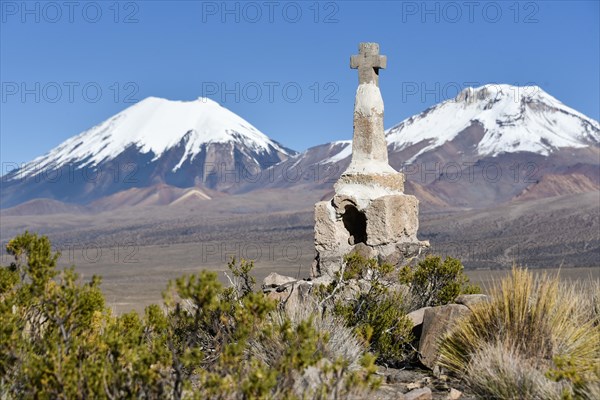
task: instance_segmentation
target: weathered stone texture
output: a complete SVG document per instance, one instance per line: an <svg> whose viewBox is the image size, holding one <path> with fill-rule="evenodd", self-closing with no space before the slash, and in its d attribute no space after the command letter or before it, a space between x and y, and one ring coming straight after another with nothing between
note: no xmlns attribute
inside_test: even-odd
<svg viewBox="0 0 600 400"><path fill-rule="evenodd" d="M375 43L360 43L359 54L351 58L351 67L359 69L359 86L356 93L354 112L354 132L352 148L352 159L349 167L341 176L334 186L335 194L330 202L318 202L315 207L315 246L317 253L312 269L313 277L327 274L333 276L341 267L344 255L359 246L361 254L370 258L375 257L381 260L392 260L394 265L398 265L419 255L429 246L428 242L422 242L417 239L418 221L418 200L413 196L403 194L405 177L390 166L388 162L387 146L383 126L384 105L378 85L378 73L380 68L385 68L386 57L379 55L379 46Z"/></svg>
<svg viewBox="0 0 600 400"><path fill-rule="evenodd" d="M416 236L418 228L418 201L415 196L405 195L389 195L372 200L370 207L366 210L367 226L367 244L372 246L405 241L416 240Z"/></svg>
<svg viewBox="0 0 600 400"><path fill-rule="evenodd" d="M336 184L337 187L347 184L355 184L367 186L377 186L402 193L404 190L405 177L403 173L397 173L399 172L391 174L366 174L354 173L342 174Z"/></svg>
<svg viewBox="0 0 600 400"><path fill-rule="evenodd" d="M439 344L440 340L450 329L454 327L457 321L469 314L470 310L466 306L457 304L447 305L429 308L424 311L423 320L422 331L419 343L419 357L421 362L427 367L433 369L437 364L439 356Z"/></svg>
<svg viewBox="0 0 600 400"><path fill-rule="evenodd" d="M455 304L461 304L466 306L472 310L476 306L480 304L490 302L490 297L484 294L464 294L458 296L455 300Z"/></svg>

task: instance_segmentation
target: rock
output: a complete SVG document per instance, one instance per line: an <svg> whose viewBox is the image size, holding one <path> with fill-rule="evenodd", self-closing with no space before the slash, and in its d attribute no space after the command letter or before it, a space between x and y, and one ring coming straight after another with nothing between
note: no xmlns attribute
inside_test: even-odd
<svg viewBox="0 0 600 400"><path fill-rule="evenodd" d="M396 294L406 298L409 295L410 291L410 287L407 285L396 282L389 281L385 281L383 282L387 285L388 291L391 294Z"/></svg>
<svg viewBox="0 0 600 400"><path fill-rule="evenodd" d="M358 283L359 289L361 293L367 293L371 289L372 285L371 281L363 279L359 279L357 283Z"/></svg>
<svg viewBox="0 0 600 400"><path fill-rule="evenodd" d="M335 211L329 201L322 201L315 204L315 225L314 229L315 235L315 243L317 251L325 251L332 250L335 248L338 241L337 234L337 230L334 217Z"/></svg>
<svg viewBox="0 0 600 400"><path fill-rule="evenodd" d="M279 273L272 272L268 276L264 278L262 286L263 289L276 288L283 285L298 281L298 279L278 274Z"/></svg>
<svg viewBox="0 0 600 400"><path fill-rule="evenodd" d="M430 246L429 241L420 241L416 242L397 243L397 244L378 246L379 254L379 263L387 263L399 268L408 265L415 265L427 255L430 253Z"/></svg>
<svg viewBox="0 0 600 400"><path fill-rule="evenodd" d="M302 376L294 382L294 390L299 397L302 397L306 393L315 393L325 378L325 380L331 377L331 371L327 374L323 374L323 370L330 369L331 363L328 359L323 358L314 365L309 366L304 370Z"/></svg>
<svg viewBox="0 0 600 400"><path fill-rule="evenodd" d="M368 223L366 228L367 244L371 246L375 246L390 243L394 243L411 240L417 242L416 236L419 224L418 217L418 202L417 198L411 195L389 195L374 199L365 211Z"/></svg>
<svg viewBox="0 0 600 400"><path fill-rule="evenodd" d="M424 307L417 310L413 311L406 315L411 319L411 320L413 324L413 327L420 325L424 322L423 321L425 310L432 308L430 307Z"/></svg>
<svg viewBox="0 0 600 400"><path fill-rule="evenodd" d="M295 282L284 285L278 287L276 291L272 291L268 292L267 297L282 302L284 309L288 315L292 315L297 312L302 307L306 307L305 303L311 299L311 295L310 293L313 285L312 282L304 281L295 281Z"/></svg>
<svg viewBox="0 0 600 400"><path fill-rule="evenodd" d="M402 393L398 392L396 387L384 384L383 384L374 392L369 394L369 400L404 400L404 397ZM366 397L348 397L351 399L357 400L361 400Z"/></svg>
<svg viewBox="0 0 600 400"><path fill-rule="evenodd" d="M314 286L319 285L323 285L327 286L331 284L334 281L332 277L328 275L323 275L312 279L311 282L312 282Z"/></svg>
<svg viewBox="0 0 600 400"><path fill-rule="evenodd" d="M345 302L353 300L357 298L362 292L361 287L358 280L353 279L348 281L345 281L343 285L338 292L339 293L338 298Z"/></svg>
<svg viewBox="0 0 600 400"><path fill-rule="evenodd" d="M432 398L432 390L427 387L423 387L425 388L415 389L405 394L404 395L404 400L431 400Z"/></svg>
<svg viewBox="0 0 600 400"><path fill-rule="evenodd" d="M461 304L466 306L472 310L475 305L491 301L490 297L484 294L464 294L458 296L455 300L455 304Z"/></svg>
<svg viewBox="0 0 600 400"><path fill-rule="evenodd" d="M417 381L418 382L413 382L405 384L406 389L409 391L422 388L423 386L423 384L422 383Z"/></svg>
<svg viewBox="0 0 600 400"><path fill-rule="evenodd" d="M278 301L284 301L290 294L290 293L283 291L281 292L271 291L266 293L267 298Z"/></svg>
<svg viewBox="0 0 600 400"><path fill-rule="evenodd" d="M457 400L462 396L462 392L453 388L451 388L449 393L447 397L448 400Z"/></svg>
<svg viewBox="0 0 600 400"><path fill-rule="evenodd" d="M389 369L393 372L388 375L386 379L387 383L395 384L416 381L421 378L421 374L417 371L411 370L397 370ZM421 387L420 385L416 387Z"/></svg>
<svg viewBox="0 0 600 400"><path fill-rule="evenodd" d="M439 341L456 323L460 319L471 312L467 306L456 304L447 305L429 308L424 311L421 337L419 343L419 349L420 361L425 366L433 370L437 363L439 355Z"/></svg>
<svg viewBox="0 0 600 400"><path fill-rule="evenodd" d="M355 245L350 253L351 254L356 254L367 260L368 260L374 257L374 252L372 248L361 242Z"/></svg>

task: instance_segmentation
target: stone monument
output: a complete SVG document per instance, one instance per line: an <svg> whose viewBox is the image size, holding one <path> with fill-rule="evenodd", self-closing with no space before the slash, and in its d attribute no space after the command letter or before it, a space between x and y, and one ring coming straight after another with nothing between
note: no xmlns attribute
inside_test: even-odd
<svg viewBox="0 0 600 400"><path fill-rule="evenodd" d="M355 99L352 150L352 159L348 168L334 185L335 194L332 200L319 202L315 206L315 244L317 253L312 272L313 276L333 275L341 268L344 255L356 250L368 258L376 257L381 261L401 265L420 255L429 246L429 242L417 240L418 220L418 200L414 196L404 194L404 174L394 170L389 164L383 121L384 107L379 87L379 70L386 68L387 58L379 54L379 45L375 43L360 43L359 54L351 57L350 68L358 69L359 81Z"/></svg>

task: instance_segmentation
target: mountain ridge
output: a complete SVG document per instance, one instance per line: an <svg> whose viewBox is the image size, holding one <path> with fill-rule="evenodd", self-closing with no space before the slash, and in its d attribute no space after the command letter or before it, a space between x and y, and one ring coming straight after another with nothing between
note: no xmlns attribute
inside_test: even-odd
<svg viewBox="0 0 600 400"><path fill-rule="evenodd" d="M44 155L29 162L22 169L3 176L2 207L8 207L37 198L47 198L78 204L89 204L124 191L130 191L119 197L137 199L114 204L146 204L139 193L151 194L151 190L131 190L168 186L172 202L187 192L176 189L194 188L200 192L234 194L273 188L287 188L295 190L330 190L334 181L347 168L351 154L351 140L336 141L312 147L301 153L297 153L272 140L245 120L212 100L202 98L192 101L177 101L149 97L95 126L67 140ZM569 190L593 190L599 185L594 166L600 165L600 123L565 105L538 87L519 87L507 85L485 85L478 88L466 88L454 98L446 100L400 122L386 131L390 165L406 173L409 181L407 188L427 195L425 202L434 206L463 207L481 201L484 205L560 192L556 182L572 173L584 174L576 177L580 185L572 185ZM493 188L485 179L472 182L447 182L451 165L475 165L478 174L488 174L486 168L495 162L503 169L505 176ZM505 174L523 175L523 170L510 172L510 168L530 168L533 162L541 174L512 184ZM38 170L49 170L62 177L62 182L32 182ZM71 179L72 171L105 172L99 179ZM413 167L426 169L435 164L437 171L425 173L425 179L417 179ZM548 179L531 194L523 195L546 174L551 174L554 179ZM488 197L475 196L470 203L466 196L475 194L477 185ZM135 171L123 171L123 166L134 165ZM245 179L255 173L258 179ZM499 188L510 193L498 194ZM133 175L135 182L125 180Z"/></svg>

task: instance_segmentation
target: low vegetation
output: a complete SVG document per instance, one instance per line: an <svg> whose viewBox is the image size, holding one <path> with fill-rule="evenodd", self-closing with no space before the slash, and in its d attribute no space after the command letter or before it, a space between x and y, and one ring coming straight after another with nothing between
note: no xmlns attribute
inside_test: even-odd
<svg viewBox="0 0 600 400"><path fill-rule="evenodd" d="M438 256L428 256L415 267L405 266L401 269L399 277L400 282L409 286L413 303L411 308L416 309L428 306L437 306L447 304L453 302L459 294L475 294L481 292L479 286L469 284L469 279L464 272L464 268L459 259L448 257L443 260Z"/></svg>
<svg viewBox="0 0 600 400"><path fill-rule="evenodd" d="M99 288L100 279L94 276L90 282L81 282L72 269L57 272L56 264L59 254L53 253L47 237L26 233L10 241L6 250L16 258L10 266L0 268L0 398L50 398L54 399L91 398L157 398L240 399L281 398L343 398L357 396L377 386L374 359L349 330L337 331L335 320L312 313L292 318L278 311L275 302L252 289L251 263L229 263L233 285L227 289L219 282L215 273L205 271L182 277L170 283L164 295L164 306L149 306L142 317L135 312L115 317L106 306Z"/></svg>
<svg viewBox="0 0 600 400"><path fill-rule="evenodd" d="M330 284L323 296L329 299L329 307L345 321L346 326L351 327L377 357L378 363L397 367L415 362L416 352L413 325L407 314L415 309L428 305L441 305L450 303L461 293L480 292L478 287L468 285L468 279L459 260L449 257L442 261L440 257L428 256L413 268L405 267L398 273L391 264L379 264L376 259L366 259L355 252L345 256L343 268L336 281ZM336 290L337 296L332 295Z"/></svg>
<svg viewBox="0 0 600 400"><path fill-rule="evenodd" d="M58 253L53 252L48 237L25 233L8 242L7 251L15 258L10 266L0 267L0 399L31 398L265 399L326 399L369 398L380 384L375 365L404 366L415 362L418 344L408 313L420 307L442 305L454 301L459 294L480 291L469 284L459 260L429 256L413 267L397 271L391 266L353 254L346 256L340 273L328 286L313 286L311 300L292 310L254 289L253 262L231 260L227 274L230 284L226 287L219 282L216 273L205 271L181 277L169 283L163 295L164 304L148 306L142 316L134 312L115 316L107 306L100 289L101 278L95 276L83 283L73 269L57 270ZM464 381L476 395L486 398L561 399L600 399L600 283L564 285L554 277L535 278L527 270L514 269L511 275L490 291L491 302L481 302L441 340L441 366Z"/></svg>
<svg viewBox="0 0 600 400"><path fill-rule="evenodd" d="M442 364L448 369L463 378L476 393L485 398L564 399L578 398L591 399L600 398L600 322L597 299L600 285L566 285L559 282L558 277L543 276L536 278L526 270L514 268L512 274L491 290L491 303L482 303L443 340L441 347Z"/></svg>

